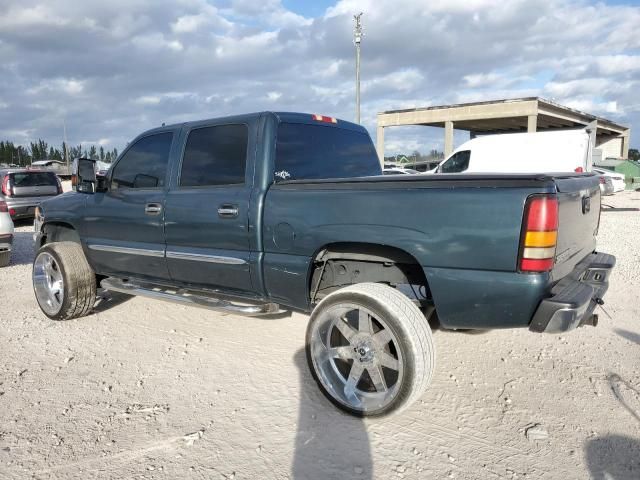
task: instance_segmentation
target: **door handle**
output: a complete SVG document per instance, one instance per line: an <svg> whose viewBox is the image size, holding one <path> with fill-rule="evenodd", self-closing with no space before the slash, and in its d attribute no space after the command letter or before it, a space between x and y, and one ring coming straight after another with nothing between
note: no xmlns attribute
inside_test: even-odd
<svg viewBox="0 0 640 480"><path fill-rule="evenodd" d="M238 215L238 208L236 205L224 204L219 207L217 211L220 218L236 218Z"/></svg>
<svg viewBox="0 0 640 480"><path fill-rule="evenodd" d="M162 209L162 205L158 203L150 203L145 205L145 214L150 215L157 215L161 213Z"/></svg>

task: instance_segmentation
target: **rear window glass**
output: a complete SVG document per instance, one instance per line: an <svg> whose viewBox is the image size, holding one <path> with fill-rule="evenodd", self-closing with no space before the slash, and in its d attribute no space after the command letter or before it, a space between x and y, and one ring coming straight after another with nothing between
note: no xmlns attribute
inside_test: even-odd
<svg viewBox="0 0 640 480"><path fill-rule="evenodd" d="M17 172L12 174L11 175L12 185L15 187L27 187L50 186L57 186L56 174L49 172Z"/></svg>
<svg viewBox="0 0 640 480"><path fill-rule="evenodd" d="M283 123L279 125L276 149L275 171L276 181L339 178L381 175L381 169L375 149L369 136L365 133L328 126L303 124Z"/></svg>

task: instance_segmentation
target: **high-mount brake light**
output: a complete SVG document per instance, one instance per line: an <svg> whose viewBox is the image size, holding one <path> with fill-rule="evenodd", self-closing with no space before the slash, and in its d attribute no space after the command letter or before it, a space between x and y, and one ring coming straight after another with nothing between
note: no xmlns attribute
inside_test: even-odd
<svg viewBox="0 0 640 480"><path fill-rule="evenodd" d="M558 221L558 201L556 195L535 195L528 198L525 207L523 226L523 232L520 249L519 268L521 272L545 272L551 270L554 264L557 241Z"/></svg>
<svg viewBox="0 0 640 480"><path fill-rule="evenodd" d="M322 122L329 123L337 124L337 119L333 117L323 116L324 115L313 114L312 116L313 120Z"/></svg>

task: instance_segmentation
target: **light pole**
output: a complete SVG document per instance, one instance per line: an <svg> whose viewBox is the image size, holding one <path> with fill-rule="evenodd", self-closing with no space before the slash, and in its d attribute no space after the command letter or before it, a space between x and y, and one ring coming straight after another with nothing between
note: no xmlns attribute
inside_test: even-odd
<svg viewBox="0 0 640 480"><path fill-rule="evenodd" d="M356 119L356 123L360 124L360 46L363 35L362 29L361 18L363 11L357 15L354 15L354 20L355 24L354 29L354 42L356 49L356 113L355 117Z"/></svg>

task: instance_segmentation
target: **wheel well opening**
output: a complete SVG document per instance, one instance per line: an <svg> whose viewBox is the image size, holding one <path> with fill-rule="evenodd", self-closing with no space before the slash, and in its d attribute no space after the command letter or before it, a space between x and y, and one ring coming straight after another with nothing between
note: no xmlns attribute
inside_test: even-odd
<svg viewBox="0 0 640 480"><path fill-rule="evenodd" d="M48 223L44 225L42 230L43 234L40 243L39 247L47 243L69 241L81 244L79 233L71 225L64 223L53 222L55 223Z"/></svg>
<svg viewBox="0 0 640 480"><path fill-rule="evenodd" d="M382 245L363 243L338 243L325 246L318 252L314 258L311 271L309 288L311 304L315 304L327 295L338 289L352 284L368 282L383 283L394 287L422 306L433 305L432 295L423 269L414 257L408 253L398 248Z"/></svg>

